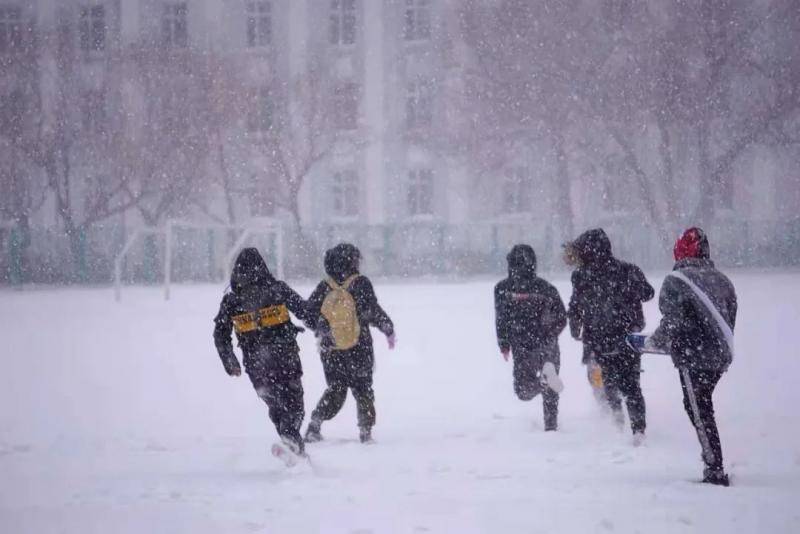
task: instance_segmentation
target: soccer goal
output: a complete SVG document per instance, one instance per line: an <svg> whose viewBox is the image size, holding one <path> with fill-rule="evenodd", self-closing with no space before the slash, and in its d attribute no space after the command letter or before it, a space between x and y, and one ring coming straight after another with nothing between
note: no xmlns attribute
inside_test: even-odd
<svg viewBox="0 0 800 534"><path fill-rule="evenodd" d="M221 262L213 271L222 273L222 280L229 279L236 256L243 247L254 244L265 254L267 262L273 265L278 278L284 278L284 247L282 227L280 221L270 218L256 218L239 225L200 223L178 220L168 220L163 227L141 227L134 230L128 237L123 247L117 255L114 262L115 296L117 301L121 300L123 262L139 239L147 235L163 236L164 240L163 288L165 301L170 299L176 249L178 245L175 237L180 230L189 230L230 233L233 238L232 245L224 247L220 256L214 255L213 262Z"/></svg>

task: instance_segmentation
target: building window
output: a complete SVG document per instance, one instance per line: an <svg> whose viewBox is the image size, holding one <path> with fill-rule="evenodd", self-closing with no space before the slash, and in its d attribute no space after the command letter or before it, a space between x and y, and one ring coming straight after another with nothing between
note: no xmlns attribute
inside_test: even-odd
<svg viewBox="0 0 800 534"><path fill-rule="evenodd" d="M501 206L503 213L522 213L530 211L531 203L531 183L529 171L526 167L514 167L507 171L503 181Z"/></svg>
<svg viewBox="0 0 800 534"><path fill-rule="evenodd" d="M104 50L106 45L106 35L105 6L101 5L94 5L80 7L79 33L80 41L80 47L83 51L90 52L99 52Z"/></svg>
<svg viewBox="0 0 800 534"><path fill-rule="evenodd" d="M433 195L434 191L433 172L431 169L414 169L409 171L408 194L407 198L408 204L408 213L410 216L433 215Z"/></svg>
<svg viewBox="0 0 800 534"><path fill-rule="evenodd" d="M407 41L428 40L431 36L431 28L430 5L429 0L405 0L404 33L404 39Z"/></svg>
<svg viewBox="0 0 800 534"><path fill-rule="evenodd" d="M251 1L247 3L247 43L249 47L263 47L267 46L271 43L272 35L271 8L271 3L268 1Z"/></svg>
<svg viewBox="0 0 800 534"><path fill-rule="evenodd" d="M274 115L275 109L272 91L267 87L262 87L254 94L251 111L248 115L248 130L253 133L263 133L271 131L274 125Z"/></svg>
<svg viewBox="0 0 800 534"><path fill-rule="evenodd" d="M105 95L101 90L84 92L82 104L82 123L84 131L91 134L100 134L105 131L106 119L106 114Z"/></svg>
<svg viewBox="0 0 800 534"><path fill-rule="evenodd" d="M406 112L406 121L408 129L424 128L428 127L432 124L433 110L433 86L431 82L426 80L418 80L408 84L407 89Z"/></svg>
<svg viewBox="0 0 800 534"><path fill-rule="evenodd" d="M359 88L356 83L349 82L339 85L335 91L334 98L334 113L335 127L340 130L352 130L358 127Z"/></svg>
<svg viewBox="0 0 800 534"><path fill-rule="evenodd" d="M162 30L164 43L166 47L182 48L188 45L188 10L186 2L169 2L164 5L162 24Z"/></svg>
<svg viewBox="0 0 800 534"><path fill-rule="evenodd" d="M358 177L357 173L352 170L345 170L334 173L332 184L332 204L333 214L337 217L354 217L358 215L359 196Z"/></svg>
<svg viewBox="0 0 800 534"><path fill-rule="evenodd" d="M331 45L351 45L355 43L356 37L356 11L355 0L331 0L329 40Z"/></svg>
<svg viewBox="0 0 800 534"><path fill-rule="evenodd" d="M21 8L17 6L4 6L0 5L0 53L6 53L21 48L22 35L21 26Z"/></svg>

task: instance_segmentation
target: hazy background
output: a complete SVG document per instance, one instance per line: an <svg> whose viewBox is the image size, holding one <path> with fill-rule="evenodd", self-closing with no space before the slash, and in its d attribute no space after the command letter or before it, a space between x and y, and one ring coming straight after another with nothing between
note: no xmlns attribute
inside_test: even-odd
<svg viewBox="0 0 800 534"><path fill-rule="evenodd" d="M235 246L255 244L290 277L317 276L323 249L342 239L361 247L370 274L467 276L501 272L508 247L519 240L533 243L545 269L561 269L560 244L588 227L605 226L619 255L650 268L669 268L673 238L687 225L700 225L709 232L714 256L725 266L800 266L800 5L794 0L562 0L186 0L11 0L0 3L0 284L111 282L114 261L130 240L120 266L124 281L157 283L163 279L167 253L173 280L221 281Z"/></svg>

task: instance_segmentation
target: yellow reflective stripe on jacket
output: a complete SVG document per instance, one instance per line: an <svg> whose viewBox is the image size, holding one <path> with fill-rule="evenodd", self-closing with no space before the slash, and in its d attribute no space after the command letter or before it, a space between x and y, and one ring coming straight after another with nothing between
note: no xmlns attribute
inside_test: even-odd
<svg viewBox="0 0 800 534"><path fill-rule="evenodd" d="M262 308L254 312L243 313L232 317L232 319L236 333L247 333L262 328L278 326L286 323L290 320L288 308L283 304Z"/></svg>

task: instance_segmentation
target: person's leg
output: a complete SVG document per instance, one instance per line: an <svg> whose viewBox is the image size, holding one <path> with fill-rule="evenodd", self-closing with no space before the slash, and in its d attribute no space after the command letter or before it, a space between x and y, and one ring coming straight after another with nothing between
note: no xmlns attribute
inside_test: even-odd
<svg viewBox="0 0 800 534"><path fill-rule="evenodd" d="M641 389L640 381L641 369L641 355L625 355L619 366L619 390L624 395L631 427L633 433L644 433L646 426L646 412L645 401Z"/></svg>
<svg viewBox="0 0 800 534"><path fill-rule="evenodd" d="M371 441L371 430L376 421L375 398L372 374L361 377L355 377L352 383L351 389L357 405L357 410L358 424L362 442L366 442Z"/></svg>
<svg viewBox="0 0 800 534"><path fill-rule="evenodd" d="M542 391L544 422L545 431L553 431L557 430L559 393L555 391L552 387L544 387ZM542 354L542 360L544 364L551 363L555 368L556 373L560 373L560 354L557 346L544 350Z"/></svg>
<svg viewBox="0 0 800 534"><path fill-rule="evenodd" d="M277 426L278 432L284 441L291 445L295 453L304 454L304 444L300 431L304 415L303 389L300 377L291 380L278 382L274 389L277 402L278 422Z"/></svg>
<svg viewBox="0 0 800 534"><path fill-rule="evenodd" d="M724 478L723 460L720 440L715 418L713 403L713 393L722 373L711 371L691 371L687 369L680 369L681 381L684 397L684 405L691 421L696 430L701 445L706 477Z"/></svg>
<svg viewBox="0 0 800 534"><path fill-rule="evenodd" d="M512 347L513 367L513 374L514 390L519 399L525 401L530 401L541 392L542 387L538 373L541 371L541 361L537 363L537 359L532 351L521 347Z"/></svg>
<svg viewBox="0 0 800 534"><path fill-rule="evenodd" d="M312 413L306 434L306 441L313 442L322 439L320 432L322 422L332 419L338 414L345 402L347 393L347 383L346 378L337 367L326 363L323 361L323 366L327 387Z"/></svg>
<svg viewBox="0 0 800 534"><path fill-rule="evenodd" d="M622 407L622 399L619 388L619 384L621 380L621 370L618 362L609 358L605 358L597 362L601 371L603 387L607 401L616 425L622 430L625 419Z"/></svg>

